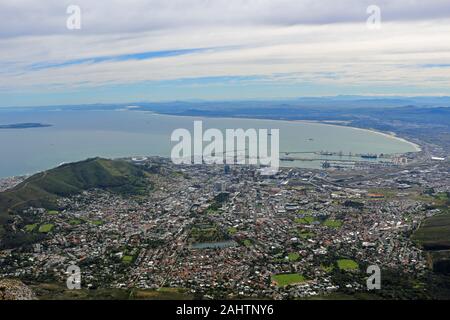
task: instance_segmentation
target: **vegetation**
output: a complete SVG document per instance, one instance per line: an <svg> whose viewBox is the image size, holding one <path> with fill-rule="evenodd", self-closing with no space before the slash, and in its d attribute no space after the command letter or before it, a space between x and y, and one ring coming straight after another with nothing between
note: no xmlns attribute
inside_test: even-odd
<svg viewBox="0 0 450 320"><path fill-rule="evenodd" d="M436 205L437 206L445 210L450 208L450 192L442 192L435 195L435 199L437 200Z"/></svg>
<svg viewBox="0 0 450 320"><path fill-rule="evenodd" d="M125 255L122 258L122 262L126 264L131 264L133 261L133 256Z"/></svg>
<svg viewBox="0 0 450 320"><path fill-rule="evenodd" d="M338 220L326 220L324 223L325 226L333 228L340 228L342 225L343 224L342 221Z"/></svg>
<svg viewBox="0 0 450 320"><path fill-rule="evenodd" d="M51 231L53 229L54 225L52 224L45 224L40 226L38 231L41 233L47 233Z"/></svg>
<svg viewBox="0 0 450 320"><path fill-rule="evenodd" d="M344 206L353 208L358 209L362 209L364 208L364 204L360 202L350 200L346 200L344 203Z"/></svg>
<svg viewBox="0 0 450 320"><path fill-rule="evenodd" d="M338 268L341 270L346 271L352 271L357 270L359 269L359 265L353 260L349 259L341 259L337 261Z"/></svg>
<svg viewBox="0 0 450 320"><path fill-rule="evenodd" d="M288 257L289 259L289 261L294 262L299 260L300 259L300 255L297 253L289 253Z"/></svg>
<svg viewBox="0 0 450 320"><path fill-rule="evenodd" d="M322 263L321 268L324 272L329 273L333 271L334 270L334 266L333 264L327 265L323 265Z"/></svg>
<svg viewBox="0 0 450 320"><path fill-rule="evenodd" d="M120 260L122 263L128 265L132 263L136 260L138 256L140 251L138 248L132 247L124 247L122 252L122 256Z"/></svg>
<svg viewBox="0 0 450 320"><path fill-rule="evenodd" d="M300 238L304 239L308 239L314 236L314 233L312 231L308 230L298 230L297 234Z"/></svg>
<svg viewBox="0 0 450 320"><path fill-rule="evenodd" d="M207 214L215 214L222 207L223 203L227 201L229 198L229 194L224 192L221 193L214 197L214 198L213 202L212 200L207 210L206 211Z"/></svg>
<svg viewBox="0 0 450 320"><path fill-rule="evenodd" d="M442 211L442 213L429 218L425 220L417 231L413 234L412 238L415 242L423 247L427 252L429 260L432 265L434 271L440 274L450 274L450 207L449 192L445 193L439 193L434 196L434 206Z"/></svg>
<svg viewBox="0 0 450 320"><path fill-rule="evenodd" d="M318 221L313 217L309 216L303 218L299 218L295 219L295 223L300 224L310 224L314 222L314 221Z"/></svg>
<svg viewBox="0 0 450 320"><path fill-rule="evenodd" d="M191 243L214 242L218 242L222 241L229 240L229 236L224 232L218 228L218 226L210 224L198 224L192 228L190 235L190 241Z"/></svg>
<svg viewBox="0 0 450 320"><path fill-rule="evenodd" d="M272 277L272 281L276 282L276 283L279 287L283 287L289 285L302 283L306 281L305 277L302 275L295 273L291 273L293 274L283 274L273 275Z"/></svg>
<svg viewBox="0 0 450 320"><path fill-rule="evenodd" d="M194 298L184 288L161 288L157 290L135 289L122 289L100 288L92 290L87 289L75 290L68 290L65 284L53 283L43 283L39 284L33 285L30 286L40 300L190 300Z"/></svg>
<svg viewBox="0 0 450 320"><path fill-rule="evenodd" d="M0 236L4 247L20 244L20 239L32 242L32 237L17 233L8 227L13 215L20 212L20 210L30 206L46 208L49 215L55 215L59 213L55 209L58 196L70 196L92 188L99 188L126 195L137 195L152 188L146 176L146 172L131 163L120 160L111 160L96 158L79 162L62 165L54 169L36 174L27 179L15 187L0 194ZM40 232L45 233L49 232L45 226ZM25 229L29 234L31 226ZM33 221L27 221L32 226Z"/></svg>
<svg viewBox="0 0 450 320"><path fill-rule="evenodd" d="M422 245L427 250L437 250L450 249L450 206L449 193L439 193L434 196L435 202L434 206L442 211L442 213L429 218L424 221L419 229L414 234L412 238L418 243Z"/></svg>
<svg viewBox="0 0 450 320"><path fill-rule="evenodd" d="M37 228L38 224L28 224L30 225L26 225L24 228L24 230L28 232L32 232Z"/></svg>
<svg viewBox="0 0 450 320"><path fill-rule="evenodd" d="M100 220L94 220L89 222L92 224L98 226L102 225L104 222Z"/></svg>
<svg viewBox="0 0 450 320"><path fill-rule="evenodd" d="M426 249L430 250L435 249L450 249L450 212L448 211L444 213L437 215L427 219L422 223L421 227L417 230L413 236L413 239L422 245Z"/></svg>
<svg viewBox="0 0 450 320"><path fill-rule="evenodd" d="M228 201L229 197L229 194L225 192L221 192L221 193L216 196L215 196L214 200L216 203L221 205L223 203L227 201Z"/></svg>
<svg viewBox="0 0 450 320"><path fill-rule="evenodd" d="M76 219L71 219L69 222L69 224L74 225L80 225L82 222L82 220Z"/></svg>
<svg viewBox="0 0 450 320"><path fill-rule="evenodd" d="M0 214L4 215L9 211L13 210L23 205L29 205L42 206L48 202L53 200L58 196L69 196L91 188L100 188L127 194L139 191L141 187L145 186L147 183L144 177L144 172L132 164L125 161L96 158L79 162L63 165L51 170L34 175L15 187L0 194ZM57 214L56 210L50 210L49 214Z"/></svg>

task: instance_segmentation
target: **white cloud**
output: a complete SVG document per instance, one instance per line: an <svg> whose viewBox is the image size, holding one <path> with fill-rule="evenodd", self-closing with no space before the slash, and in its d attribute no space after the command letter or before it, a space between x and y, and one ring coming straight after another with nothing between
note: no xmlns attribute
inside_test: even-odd
<svg viewBox="0 0 450 320"><path fill-rule="evenodd" d="M99 33L138 32L151 30L198 26L270 25L321 24L341 22L358 22L366 19L366 8L370 5L375 4L381 7L385 21L416 20L443 18L450 16L450 7L447 0L430 0L426 1L416 0L289 0L126 0L106 0L102 1L80 0L45 0L41 1L25 0L2 0L0 14L0 32L2 36L47 34L65 34L66 7L71 4L81 6L84 32L92 34Z"/></svg>
<svg viewBox="0 0 450 320"><path fill-rule="evenodd" d="M384 21L381 30L367 30L365 23L367 16L365 8L374 1L252 0L243 1L229 0L100 1L46 1L2 0L0 14L0 89L16 91L57 87L91 86L202 77L243 76L255 76L281 82L304 81L352 86L361 84L414 85L429 87L450 87L449 68L423 68L427 64L450 63L450 19L450 8L447 1L414 1L408 0L378 1ZM84 64L30 71L29 65L58 61L62 62L85 58L188 48L220 48L214 50L158 59ZM65 8L72 3L82 7L82 29L78 31L65 30Z"/></svg>

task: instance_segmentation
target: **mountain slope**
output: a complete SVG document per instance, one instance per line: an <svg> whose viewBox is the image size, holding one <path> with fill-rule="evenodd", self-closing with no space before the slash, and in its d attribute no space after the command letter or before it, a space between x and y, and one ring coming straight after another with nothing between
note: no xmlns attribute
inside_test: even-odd
<svg viewBox="0 0 450 320"><path fill-rule="evenodd" d="M16 230L13 221L21 214L20 210L31 206L42 207L49 209L56 208L57 197L74 195L93 188L103 189L125 195L141 194L153 187L146 177L146 173L140 168L128 162L120 160L111 160L96 158L79 162L62 165L54 169L34 175L15 187L0 194L0 247L11 248L17 247L23 244L30 244L36 242L42 235L36 235Z"/></svg>
<svg viewBox="0 0 450 320"><path fill-rule="evenodd" d="M123 193L135 193L149 185L145 178L145 173L139 168L125 161L95 158L79 162L62 165L54 169L34 175L23 182L14 188L0 194L0 216L5 216L8 212L12 212L17 209L25 205L44 206L51 202L59 196L67 196L79 193L86 189L97 188L106 189Z"/></svg>

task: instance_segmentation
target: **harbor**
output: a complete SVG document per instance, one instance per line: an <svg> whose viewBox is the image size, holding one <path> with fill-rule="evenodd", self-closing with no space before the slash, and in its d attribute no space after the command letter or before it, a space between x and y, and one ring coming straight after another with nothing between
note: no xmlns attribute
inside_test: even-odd
<svg viewBox="0 0 450 320"><path fill-rule="evenodd" d="M378 154L374 153L354 153L350 152L346 153L342 151L337 152L333 151L284 151L280 152L280 161L285 162L321 162L321 167L325 169L332 168L344 169L349 168L364 168L378 166L392 166L407 163L407 159L401 154L390 154L382 153Z"/></svg>

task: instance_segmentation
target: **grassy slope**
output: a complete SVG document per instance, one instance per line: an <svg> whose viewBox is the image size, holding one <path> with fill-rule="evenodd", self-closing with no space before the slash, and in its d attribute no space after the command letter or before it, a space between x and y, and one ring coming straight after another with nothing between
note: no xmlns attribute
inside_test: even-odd
<svg viewBox="0 0 450 320"><path fill-rule="evenodd" d="M430 218L424 221L421 226L420 229L415 232L413 239L417 241L423 245L425 249L439 248L446 249L450 249L450 211Z"/></svg>
<svg viewBox="0 0 450 320"><path fill-rule="evenodd" d="M124 194L136 194L144 190L149 187L148 181L144 178L145 174L141 169L125 161L95 158L79 162L63 165L51 170L34 175L14 188L0 194L0 240L8 236L15 238L18 236L25 238L30 238L30 235L17 234L13 235L7 231L8 222L12 217L12 215L20 209L30 206L50 208L54 207L54 202L58 196L67 196L79 193L90 188L100 188L118 192ZM21 243L26 240L14 241L14 243Z"/></svg>
<svg viewBox="0 0 450 320"><path fill-rule="evenodd" d="M34 175L14 188L0 194L0 215L5 214L8 210L12 210L22 205L32 202L44 202L47 200L51 200L58 196L66 196L78 193L89 188L101 188L118 189L128 185L131 185L138 181L142 174L140 170L131 164L124 161L110 160L95 158L75 163L63 165L54 169Z"/></svg>
<svg viewBox="0 0 450 320"><path fill-rule="evenodd" d="M437 215L427 219L423 222L418 230L413 234L413 239L422 245L426 250L435 250L450 249L450 201L448 193L443 193L435 196L434 203L437 207L441 209L443 213Z"/></svg>
<svg viewBox="0 0 450 320"><path fill-rule="evenodd" d="M412 239L422 246L426 250L429 260L430 265L436 273L450 275L450 201L448 193L443 193L435 197L434 203L444 212L442 213L427 219L423 222L418 230L413 234Z"/></svg>

